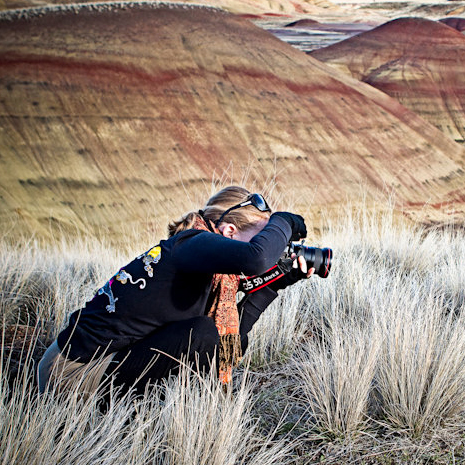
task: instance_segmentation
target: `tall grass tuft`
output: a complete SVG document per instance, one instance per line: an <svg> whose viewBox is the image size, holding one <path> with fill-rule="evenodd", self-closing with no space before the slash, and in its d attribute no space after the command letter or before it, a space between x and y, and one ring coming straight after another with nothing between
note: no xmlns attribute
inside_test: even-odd
<svg viewBox="0 0 465 465"><path fill-rule="evenodd" d="M250 364L254 367L261 367L278 362L284 362L288 360L296 349L296 343L303 335L306 329L302 321L302 307L304 306L305 292L305 287L301 283L297 283L293 288L280 291L280 298L274 301L267 310L260 318L260 323L252 329L249 346L246 355L245 362Z"/></svg>
<svg viewBox="0 0 465 465"><path fill-rule="evenodd" d="M83 397L75 388L61 393L55 387L43 395L38 395L32 377L19 377L10 389L3 372L0 394L0 464L36 465L55 464L129 464L140 465L149 463L174 465L185 464L241 464L267 465L289 463L291 448L287 442L273 441L273 431L264 436L257 432L257 420L252 413L254 400L245 376L234 392L225 393L216 378L202 377L183 366L178 377L169 379L164 384L148 388L144 397L134 398L131 394L119 395L117 391L105 399L102 393L97 392ZM30 357L26 363L34 364ZM1 368L7 371L8 365ZM106 408L101 407L104 400Z"/></svg>
<svg viewBox="0 0 465 465"><path fill-rule="evenodd" d="M388 422L400 428L407 428L413 435L418 435L460 412L464 410L465 402L465 324L464 305L451 305L445 298L444 294L438 295L436 285L426 279L418 280L411 277L408 283L401 283L403 294L395 300L386 309L386 317L380 319L379 324L384 335L382 355L380 359L377 377L378 389L383 401L383 408Z"/></svg>
<svg viewBox="0 0 465 465"><path fill-rule="evenodd" d="M308 340L301 343L294 359L293 371L296 380L294 392L294 399L309 411L306 425L312 435L330 438L351 438L368 427L368 408L380 350L380 335L375 333L371 324L366 324L352 317L342 316L341 318L331 319L321 322L320 329Z"/></svg>
<svg viewBox="0 0 465 465"><path fill-rule="evenodd" d="M31 239L18 247L4 242L0 243L0 314L3 325L22 324L33 325L38 321L48 333L47 340L53 339L66 323L68 315L77 309L81 308L106 281L112 275L136 253L129 251L128 244L122 244L120 248L109 248L101 240L81 238L62 239L52 244L42 244Z"/></svg>

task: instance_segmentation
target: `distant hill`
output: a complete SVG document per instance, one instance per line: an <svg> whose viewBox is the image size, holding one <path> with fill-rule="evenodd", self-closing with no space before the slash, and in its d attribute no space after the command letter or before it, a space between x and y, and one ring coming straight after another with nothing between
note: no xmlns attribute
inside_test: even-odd
<svg viewBox="0 0 465 465"><path fill-rule="evenodd" d="M2 232L34 231L45 237L57 228L90 232L101 231L114 237L140 223L155 228L190 208L195 197L206 191L213 175L225 174L236 183L248 169L250 182L260 187L269 179L277 180L276 195L292 201L301 212L317 211L358 196L361 184L368 188L368 201L377 201L385 191L395 191L397 200L418 219L452 220L463 214L465 201L464 150L432 126L383 93L338 72L273 37L250 22L218 10L183 6L113 4L96 6L74 6L4 15L0 22L0 212ZM423 207L426 201L433 207L429 217ZM17 222L11 231L11 217Z"/></svg>
<svg viewBox="0 0 465 465"><path fill-rule="evenodd" d="M455 17L447 17L449 18L444 18L440 20L443 23L459 31L460 32L464 32L465 30L465 18Z"/></svg>
<svg viewBox="0 0 465 465"><path fill-rule="evenodd" d="M402 18L387 23L372 30L317 51L310 53L313 57L337 68L383 91L436 126L453 139L464 143L465 135L465 35L440 22L417 18Z"/></svg>
<svg viewBox="0 0 465 465"><path fill-rule="evenodd" d="M308 27L312 27L316 25L321 24L317 21L312 19L300 19L287 24L284 26L290 28L295 27L299 27L303 28Z"/></svg>

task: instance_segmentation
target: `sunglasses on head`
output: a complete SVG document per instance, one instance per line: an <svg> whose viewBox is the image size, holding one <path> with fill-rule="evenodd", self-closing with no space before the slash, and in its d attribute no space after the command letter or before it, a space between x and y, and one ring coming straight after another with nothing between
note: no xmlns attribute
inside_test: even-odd
<svg viewBox="0 0 465 465"><path fill-rule="evenodd" d="M225 216L233 210L250 205L252 205L260 211L265 212L271 210L263 196L260 194L256 193L249 195L247 199L243 202L232 207L223 212L219 219L215 223L215 227L218 227L221 222Z"/></svg>

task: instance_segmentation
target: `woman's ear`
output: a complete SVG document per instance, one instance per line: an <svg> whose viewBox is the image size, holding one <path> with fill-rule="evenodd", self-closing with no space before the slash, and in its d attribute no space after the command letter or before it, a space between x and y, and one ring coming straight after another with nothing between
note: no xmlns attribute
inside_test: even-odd
<svg viewBox="0 0 465 465"><path fill-rule="evenodd" d="M219 228L220 233L225 237L227 237L233 239L233 237L238 231L237 227L234 224L230 223L223 223Z"/></svg>

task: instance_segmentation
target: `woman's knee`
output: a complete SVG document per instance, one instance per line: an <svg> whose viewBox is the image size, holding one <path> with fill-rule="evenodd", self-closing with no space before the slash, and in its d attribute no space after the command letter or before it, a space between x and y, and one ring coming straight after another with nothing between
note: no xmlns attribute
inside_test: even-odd
<svg viewBox="0 0 465 465"><path fill-rule="evenodd" d="M187 320L183 320L170 324L130 347L119 352L115 355L114 360L117 366L112 365L111 370L107 370L107 376L115 375L115 385L132 386L144 371L145 374L138 383L142 388L149 381L154 382L167 377L170 373L175 374L180 366L178 361L186 357L185 360L196 364L200 370L209 370L213 360L216 360L219 341L219 335L213 320L205 315Z"/></svg>
<svg viewBox="0 0 465 465"><path fill-rule="evenodd" d="M190 329L191 335L191 340L196 342L196 346L197 345L203 346L204 350L213 349L217 347L219 343L219 336L218 331L214 322L210 317L205 316L201 316L189 320Z"/></svg>

